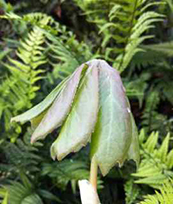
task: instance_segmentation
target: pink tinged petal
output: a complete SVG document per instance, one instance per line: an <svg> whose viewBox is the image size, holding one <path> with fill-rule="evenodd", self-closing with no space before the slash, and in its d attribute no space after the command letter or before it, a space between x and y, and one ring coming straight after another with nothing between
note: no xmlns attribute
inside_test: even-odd
<svg viewBox="0 0 173 204"><path fill-rule="evenodd" d="M43 139L45 138L47 134L51 133L52 131L60 126L65 119L71 108L72 103L74 99L76 92L78 86L80 81L82 71L85 65L81 65L74 73L67 82L66 85L55 100L52 105L48 110L46 114L43 118L38 126L34 132L31 138L31 143L32 143L39 139Z"/></svg>
<svg viewBox="0 0 173 204"><path fill-rule="evenodd" d="M58 161L62 159L71 152L75 152L79 150L84 146L85 146L90 139L92 133L94 129L95 124L97 120L98 106L98 67L94 67L92 66L88 68L88 69L85 76L82 81L76 96L74 102L72 109L69 115L62 128L58 138L57 139L52 145L51 150L51 155L54 160L57 156Z"/></svg>

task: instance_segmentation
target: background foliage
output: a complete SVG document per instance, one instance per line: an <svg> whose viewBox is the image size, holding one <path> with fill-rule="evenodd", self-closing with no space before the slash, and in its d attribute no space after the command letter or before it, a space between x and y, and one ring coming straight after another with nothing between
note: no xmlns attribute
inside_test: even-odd
<svg viewBox="0 0 173 204"><path fill-rule="evenodd" d="M88 157L89 147L85 148L77 154L71 155L61 162L53 162L50 158L49 151L50 145L56 133L52 133L44 143L39 142L30 146L30 137L32 130L29 123L22 126L10 123L10 118L25 111L39 102L63 79L74 71L77 66L84 62L94 58L101 58L107 60L112 66L120 71L126 90L139 131L141 159L139 167L136 172L135 164L130 160L120 169L115 166L106 178L99 176L98 186L101 200L104 204L122 203L133 204L137 203L146 204L163 203L170 204L173 199L173 145L172 140L173 126L173 65L172 61L173 51L173 4L171 0L160 1L144 0L74 0L70 1L64 0L46 0L30 1L0 0L0 124L0 196L2 204L47 204L62 203L69 204L80 203L77 181L89 177L89 161Z"/></svg>

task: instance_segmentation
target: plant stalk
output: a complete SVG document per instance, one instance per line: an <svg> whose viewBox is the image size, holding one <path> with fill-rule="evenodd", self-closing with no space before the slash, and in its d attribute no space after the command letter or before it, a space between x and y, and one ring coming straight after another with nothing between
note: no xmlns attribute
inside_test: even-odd
<svg viewBox="0 0 173 204"><path fill-rule="evenodd" d="M90 171L90 182L93 187L97 193L97 179L98 167L95 157L92 157Z"/></svg>

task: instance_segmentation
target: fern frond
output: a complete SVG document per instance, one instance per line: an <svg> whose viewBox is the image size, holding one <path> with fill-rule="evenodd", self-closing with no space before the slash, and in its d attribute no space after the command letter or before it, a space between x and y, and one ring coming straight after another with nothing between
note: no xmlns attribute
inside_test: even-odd
<svg viewBox="0 0 173 204"><path fill-rule="evenodd" d="M123 80L126 91L127 96L131 98L131 97L135 97L137 98L139 102L139 106L142 107L144 97L144 93L147 87L147 81L150 77L150 74L146 73L143 73L139 76L141 77L135 77L133 80L132 78L129 82L129 79L126 79L124 82Z"/></svg>
<svg viewBox="0 0 173 204"><path fill-rule="evenodd" d="M17 21L23 24L27 27L32 28L28 34L24 38L21 42L19 47L16 53L18 59L9 58L10 64L4 63L13 76L13 87L7 88L9 83L4 83L7 85L6 89L10 90L9 91L6 98L4 96L2 103L2 109L0 112L6 119L5 125L7 130L11 129L9 123L6 124L14 114L12 110L14 110L13 106L16 106L15 111L15 115L16 114L26 108L30 108L32 105L32 100L34 99L39 88L37 81L42 79L42 73L46 70L39 69L39 67L46 63L48 64L49 68L53 68L52 73L48 72L48 78L57 83L57 78L60 80L70 74L77 67L82 63L89 60L93 57L89 47L83 42L78 42L75 37L75 35L68 31L65 26L61 26L51 17L45 14L39 13L35 13L19 16L13 13L7 13L4 17L10 20ZM9 100L8 98L14 99L8 103L9 106L7 110L8 114L5 111L5 101ZM47 47L45 50L45 45Z"/></svg>
<svg viewBox="0 0 173 204"><path fill-rule="evenodd" d="M163 93L161 97L160 94L160 93L157 89L157 87L154 88L156 89L152 88L151 88L150 92L148 92L145 103L145 108L143 112L142 119L142 124L144 128L146 128L147 131L152 131L157 130L162 128L160 127L164 127L164 121L166 121L167 117L168 116L158 113L157 109L161 99L164 95ZM162 89L163 91L163 86Z"/></svg>
<svg viewBox="0 0 173 204"><path fill-rule="evenodd" d="M55 179L56 177L56 185L62 189L65 190L68 183L70 182L73 188L74 185L74 189L76 189L77 181L83 179L87 179L89 178L89 174L88 165L85 163L81 161L79 161L67 160L67 159L61 162L62 163L45 164L44 163L42 173L43 175L47 175L50 177Z"/></svg>
<svg viewBox="0 0 173 204"><path fill-rule="evenodd" d="M26 24L30 24L36 27L42 31L46 37L47 38L47 42L48 50L50 54L48 55L51 57L52 61L53 62L49 61L52 66L54 67L54 71L52 74L56 78L63 78L67 75L71 73L74 69L82 63L91 59L92 58L96 57L96 55L92 56L91 49L88 45L83 42L79 42L77 41L75 36L72 32L68 31L67 30L65 26L62 26L53 19L52 17L42 13L35 13L23 15L22 17L16 15L16 14L12 13L8 13L3 17L9 20L17 20Z"/></svg>
<svg viewBox="0 0 173 204"><path fill-rule="evenodd" d="M6 158L6 162L2 162L0 166L0 171L3 172L8 172L11 174L12 171L16 176L16 174L20 174L22 172L26 173L27 172L38 172L39 170L38 164L42 161L42 157L37 154L38 150L37 146L40 146L41 144L42 143L37 143L36 146L32 146L30 143L30 137L31 131L30 129L24 137L24 140L18 139L17 138L16 143L6 142L2 143L1 146L1 150L5 156Z"/></svg>
<svg viewBox="0 0 173 204"><path fill-rule="evenodd" d="M43 164L42 173L42 175L48 175L50 178L55 179L56 179L56 185L62 189L63 190L65 190L68 183L71 183L71 185L74 193L76 190L78 180L89 179L89 166L87 162L82 161L78 160L66 159L59 163L51 163L53 164L47 163ZM102 186L102 182L99 178L98 183L98 187L101 188Z"/></svg>
<svg viewBox="0 0 173 204"><path fill-rule="evenodd" d="M76 67L77 67L82 63L96 57L96 55L92 55L91 50L91 48L83 42L79 42L76 40L74 35L70 32L66 31L65 27L59 34L61 36L56 36L49 33L45 33L48 39L47 44L49 48L50 63L51 63L54 69L53 73L54 78L59 78L63 79L66 75L67 76L74 71Z"/></svg>
<svg viewBox="0 0 173 204"><path fill-rule="evenodd" d="M50 25L55 24L56 24L54 20L51 16L49 16L46 14L38 12L26 14L22 16L20 16L12 12L8 12L4 15L0 16L0 18L5 19L12 21L15 21L30 25L35 26L42 28L49 29L47 30L52 30L50 26Z"/></svg>
<svg viewBox="0 0 173 204"><path fill-rule="evenodd" d="M33 13L30 13L22 16L22 19L25 21L34 25L38 25L38 26L40 25L43 29L44 27L45 26L51 24L55 23L54 22L54 20L51 16L47 16L49 15L42 13L37 12Z"/></svg>
<svg viewBox="0 0 173 204"><path fill-rule="evenodd" d="M132 61L132 65L137 67L139 68L143 67L147 67L150 65L155 65L159 63L161 64L162 62L168 58L173 56L173 52L172 51L173 47L173 43L171 40L170 42L166 42L157 44L143 45L140 46L140 47L142 51L137 53L133 58Z"/></svg>
<svg viewBox="0 0 173 204"><path fill-rule="evenodd" d="M143 46L142 45L141 51L136 54L133 58L131 62L131 64L132 66L137 68L141 70L143 68L149 67L151 65L156 65L156 63L161 62L165 59L165 55L161 54L163 53L156 52L149 50L145 50Z"/></svg>
<svg viewBox="0 0 173 204"><path fill-rule="evenodd" d="M172 204L173 198L173 180L168 180L166 181L165 181L163 185L159 188L159 191L155 191L155 195L149 195L145 196L145 200L139 203L142 204Z"/></svg>
<svg viewBox="0 0 173 204"><path fill-rule="evenodd" d="M2 95L0 102L1 106L0 111L1 118L4 113L5 125L6 130L9 130L11 126L10 126L9 122L12 115L25 108L31 107L31 101L36 95L36 91L39 91L39 86L36 85L36 82L42 78L41 74L45 71L41 69L36 69L41 65L46 63L47 61L44 55L44 50L42 46L44 42L44 35L42 31L38 27L34 27L33 29L24 40L22 40L18 49L16 53L18 59L9 58L9 63L3 63L4 66L7 67L10 73L2 82L0 88L0 92ZM15 109L15 113L14 112Z"/></svg>
<svg viewBox="0 0 173 204"><path fill-rule="evenodd" d="M167 42L156 44L144 45L140 47L148 52L149 50L149 52L151 51L156 52L161 54L159 55L164 55L164 57L172 57L173 55L173 41L169 41L171 42Z"/></svg>
<svg viewBox="0 0 173 204"><path fill-rule="evenodd" d="M0 197L2 197L4 198L3 203L4 201L4 204L10 203L11 204L43 204L42 200L41 199L37 193L36 193L33 185L25 175L23 174L22 178L23 182L24 183L22 183L15 181L9 181L8 184L5 185L0 188Z"/></svg>
<svg viewBox="0 0 173 204"><path fill-rule="evenodd" d="M95 23L98 27L100 32L103 36L101 47L103 48L103 52L105 52L105 59L113 62L113 66L121 72L126 69L132 58L137 52L141 51L139 45L145 40L152 37L154 37L150 35L143 35L145 32L154 27L154 23L158 22L163 20L163 15L157 13L153 11L149 11L151 6L155 6L162 3L153 2L153 3L141 0L129 0L117 1L113 0L107 1L102 0L90 1L84 5L82 0L76 0L76 2L84 11L87 16L89 21Z"/></svg>
<svg viewBox="0 0 173 204"><path fill-rule="evenodd" d="M138 48L141 43L145 40L154 36L149 35L143 36L141 35L151 28L155 27L153 25L154 22L162 21L161 17L163 17L161 15L151 11L148 11L140 14L140 18L136 15L135 14L136 11L135 10L139 9L140 5L141 6L143 5L141 4L137 6L139 7L134 8L133 12L134 12L133 20L131 22L131 27L129 31L129 36L128 34L126 43L124 50L125 51L116 58L116 63L115 61L114 65L116 68L117 66L121 73L126 67L127 67L134 55L142 49L140 49Z"/></svg>
<svg viewBox="0 0 173 204"><path fill-rule="evenodd" d="M173 161L172 163L173 157L173 151L168 151L169 148L170 134L167 134L161 146L158 147L158 132L152 132L148 139L144 142L146 136L144 132L144 130L142 130L140 134L141 151L141 155L142 159L137 172L132 175L137 178L139 179L134 182L137 183L142 184L146 184L152 187L157 188L166 180L171 177L172 179L173 175L173 174L171 170L173 167Z"/></svg>
<svg viewBox="0 0 173 204"><path fill-rule="evenodd" d="M14 181L10 183L12 184L7 186L7 187L9 195L8 200L11 204L42 204L44 203L42 201L38 194L34 193L32 187L32 186L29 188L18 182L14 182Z"/></svg>
<svg viewBox="0 0 173 204"><path fill-rule="evenodd" d="M135 185L133 180L132 179L128 180L125 184L124 187L126 198L126 204L133 204L136 200L139 195L140 192L136 185Z"/></svg>

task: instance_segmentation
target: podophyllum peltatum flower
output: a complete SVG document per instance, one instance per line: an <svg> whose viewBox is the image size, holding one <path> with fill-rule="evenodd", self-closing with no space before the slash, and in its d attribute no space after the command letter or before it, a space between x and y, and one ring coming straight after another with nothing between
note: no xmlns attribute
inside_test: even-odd
<svg viewBox="0 0 173 204"><path fill-rule="evenodd" d="M78 151L89 142L91 142L91 157L94 157L97 164L100 168L103 175L106 175L113 166L117 163L121 166L126 159L132 159L138 162L139 158L139 153L138 138L135 124L125 92L119 73L115 69L111 67L103 60L93 60L83 64L69 77L63 81L40 103L28 111L11 119L12 121L21 122L31 121L32 125L35 129L31 138L32 143L40 139L44 139L48 134L62 125L60 133L54 142L51 147L51 158L60 160L70 153Z"/></svg>

